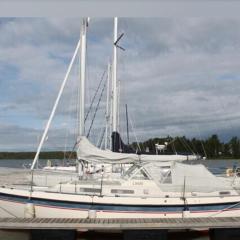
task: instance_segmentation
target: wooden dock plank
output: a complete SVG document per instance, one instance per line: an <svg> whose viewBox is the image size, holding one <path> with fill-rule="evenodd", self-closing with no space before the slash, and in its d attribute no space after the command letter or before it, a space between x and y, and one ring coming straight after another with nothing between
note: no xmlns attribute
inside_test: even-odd
<svg viewBox="0 0 240 240"><path fill-rule="evenodd" d="M132 219L93 219L85 218L87 219L55 218L0 218L0 229L67 229L87 229L92 230L103 229L108 230L112 229L117 230L142 229L180 229L203 228L240 228L240 217L236 217L232 218L230 217L228 218L187 218L183 219L179 218L175 219L162 218Z"/></svg>

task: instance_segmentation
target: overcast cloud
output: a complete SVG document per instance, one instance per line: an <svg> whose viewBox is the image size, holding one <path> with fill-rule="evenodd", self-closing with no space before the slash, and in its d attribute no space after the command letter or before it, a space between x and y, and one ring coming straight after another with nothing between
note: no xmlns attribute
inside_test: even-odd
<svg viewBox="0 0 240 240"><path fill-rule="evenodd" d="M143 140L153 137L184 135L191 137L203 138L215 133L219 135L223 141L235 135L240 136L240 113L239 109L240 91L240 19L190 18L183 19L163 18L119 18L119 33L124 32L124 36L120 43L127 51L119 51L118 77L121 82L121 118L120 131L125 138L125 128L124 104L128 104L129 114L135 133L139 140ZM67 67L78 41L81 19L75 18L58 19L38 18L1 18L0 23L0 150L35 150L49 115L61 83L64 77ZM88 106L103 72L112 54L112 33L113 23L111 18L99 18L90 20L88 36L87 79L87 106ZM72 146L76 132L76 108L78 63L76 62L71 75L49 134L49 140L45 143L45 148L60 148L64 146ZM98 113L91 136L92 140L96 143L100 135L100 131L104 124L105 96ZM135 140L133 132L131 127L131 141Z"/></svg>

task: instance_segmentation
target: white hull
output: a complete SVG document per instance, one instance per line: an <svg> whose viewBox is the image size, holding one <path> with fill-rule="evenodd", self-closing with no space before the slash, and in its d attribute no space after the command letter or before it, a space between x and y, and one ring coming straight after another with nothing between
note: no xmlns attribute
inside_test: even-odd
<svg viewBox="0 0 240 240"><path fill-rule="evenodd" d="M235 217L240 216L240 196L218 197L187 198L189 211L183 211L184 207L183 199L179 198L150 198L146 199L140 198L112 197L87 196L79 195L43 192L38 192L33 192L30 202L33 204L35 212L35 217L40 218L86 218L94 212L94 217L99 218L157 218L208 217ZM0 217L26 217L26 208L29 201L29 191L3 188L4 189L0 189Z"/></svg>
<svg viewBox="0 0 240 240"><path fill-rule="evenodd" d="M181 217L190 218L195 218L200 217L198 218L209 217L240 217L240 209L236 210L227 210L220 213L220 215L218 211L194 212L187 212L189 211L176 213L166 212L153 212L149 213L143 212L129 212L108 211L100 210L95 212L96 218L183 218ZM40 218L89 218L89 210L78 209L58 208L43 206L39 205L35 205L35 217ZM0 212L0 216L4 218L5 217L25 217L25 204L0 200L0 205L1 207Z"/></svg>

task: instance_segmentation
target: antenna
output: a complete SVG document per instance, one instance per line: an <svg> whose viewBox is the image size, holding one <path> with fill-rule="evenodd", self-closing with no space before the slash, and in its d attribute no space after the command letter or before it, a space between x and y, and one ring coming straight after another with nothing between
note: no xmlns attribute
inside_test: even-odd
<svg viewBox="0 0 240 240"><path fill-rule="evenodd" d="M122 47L118 45L118 43L120 40L124 35L124 33L120 34L120 35L114 43L114 45L124 51L125 51L125 48Z"/></svg>

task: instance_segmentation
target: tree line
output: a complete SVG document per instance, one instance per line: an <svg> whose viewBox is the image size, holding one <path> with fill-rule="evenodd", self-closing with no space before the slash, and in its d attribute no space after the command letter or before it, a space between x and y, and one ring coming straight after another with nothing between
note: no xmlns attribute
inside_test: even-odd
<svg viewBox="0 0 240 240"><path fill-rule="evenodd" d="M166 147L165 153L176 153L189 154L194 153L206 158L211 159L219 159L223 158L230 159L236 159L240 158L240 139L236 136L232 137L228 142L222 142L219 138L217 134L213 134L213 135L206 139L199 139L195 138L189 139L184 136L178 137L172 138L174 137L169 136L165 138L153 138L146 141L137 143L137 142L132 143L132 147L135 149L141 149L141 151L145 151L152 153L156 152L155 144L163 144L168 143Z"/></svg>
<svg viewBox="0 0 240 240"><path fill-rule="evenodd" d="M174 137L169 136L165 138L151 138L146 141L137 143L138 142L133 142L130 146L136 150L141 148L140 152L148 152L154 154L156 153L156 149L155 144L163 144L167 143L164 153L173 154L173 153L184 154L197 154L203 157L210 159L222 159L220 158L229 159L240 159L240 139L236 136L232 137L228 142L222 142L219 138L217 134L213 134L213 135L206 139L199 139L195 138L189 139L184 136L178 137ZM76 159L76 153L68 151L67 152L59 151L49 151L47 152L41 152L39 158L42 159ZM33 159L36 153L34 152L0 152L0 159Z"/></svg>
<svg viewBox="0 0 240 240"><path fill-rule="evenodd" d="M68 152L58 151L50 151L46 152L41 152L39 156L40 159L75 159L76 157L76 153L67 151ZM0 159L33 159L35 156L36 152L0 152Z"/></svg>

